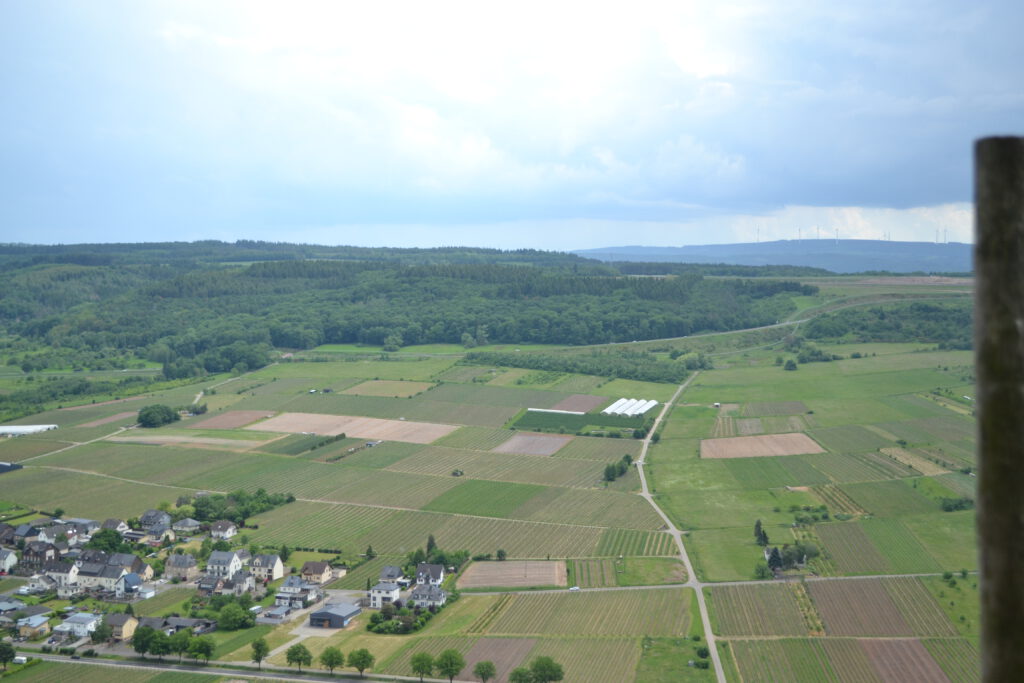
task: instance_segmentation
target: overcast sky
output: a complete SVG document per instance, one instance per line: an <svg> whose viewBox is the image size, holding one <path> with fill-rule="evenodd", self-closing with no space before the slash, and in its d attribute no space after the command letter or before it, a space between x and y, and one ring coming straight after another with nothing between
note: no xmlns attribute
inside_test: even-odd
<svg viewBox="0 0 1024 683"><path fill-rule="evenodd" d="M397 246L463 245L565 249L631 244L675 245L834 236L907 240L971 241L971 146L977 136L1024 132L1024 2L949 1L825 2L818 0L730 2L410 2L8 0L0 5L0 241L45 243L235 239Z"/></svg>

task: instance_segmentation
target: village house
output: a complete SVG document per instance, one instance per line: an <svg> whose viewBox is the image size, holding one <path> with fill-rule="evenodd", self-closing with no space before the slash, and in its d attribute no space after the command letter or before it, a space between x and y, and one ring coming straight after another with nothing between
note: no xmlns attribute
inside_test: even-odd
<svg viewBox="0 0 1024 683"><path fill-rule="evenodd" d="M115 613L106 616L104 622L111 627L112 633L112 638L119 640L129 640L135 632L139 622L134 616L122 613Z"/></svg>
<svg viewBox="0 0 1024 683"><path fill-rule="evenodd" d="M73 563L58 561L53 561L45 564L41 573L53 580L59 598L67 598L81 592L78 582L79 567Z"/></svg>
<svg viewBox="0 0 1024 683"><path fill-rule="evenodd" d="M235 552L227 551L213 551L208 558L206 572L208 575L215 576L222 578L228 578L242 568L241 561Z"/></svg>
<svg viewBox="0 0 1024 683"><path fill-rule="evenodd" d="M437 586L428 584L424 584L415 586L409 598L419 607L441 607L446 603L447 596L444 590Z"/></svg>
<svg viewBox="0 0 1024 683"><path fill-rule="evenodd" d="M135 573L126 573L117 579L114 585L114 591L115 597L121 599L138 594L143 584L141 576Z"/></svg>
<svg viewBox="0 0 1024 683"><path fill-rule="evenodd" d="M167 513L159 510L151 509L145 512L139 519L139 525L143 530L148 531L155 527L162 527L169 528L171 524L171 516Z"/></svg>
<svg viewBox="0 0 1024 683"><path fill-rule="evenodd" d="M284 566L279 556L275 554L259 554L254 556L250 563L250 570L257 579L264 582L271 581L281 578L284 574Z"/></svg>
<svg viewBox="0 0 1024 683"><path fill-rule="evenodd" d="M16 553L12 550L4 549L0 549L0 572L4 573L8 573L17 565L18 561Z"/></svg>
<svg viewBox="0 0 1024 683"><path fill-rule="evenodd" d="M153 568L136 555L129 553L114 553L107 558L106 564L110 566L119 567L123 568L127 572L138 574L144 581L150 581L153 577Z"/></svg>
<svg viewBox="0 0 1024 683"><path fill-rule="evenodd" d="M19 592L25 591L33 593L42 593L55 592L57 588L56 580L44 574L38 573L31 576L26 586L19 590Z"/></svg>
<svg viewBox="0 0 1024 683"><path fill-rule="evenodd" d="M67 638L81 638L89 636L97 628L101 621L101 615L83 612L79 612L70 616L59 625L53 629L55 635Z"/></svg>
<svg viewBox="0 0 1024 683"><path fill-rule="evenodd" d="M249 571L239 570L223 582L222 586L218 592L222 594L232 594L237 596L254 591L255 585L255 578Z"/></svg>
<svg viewBox="0 0 1024 683"><path fill-rule="evenodd" d="M380 582L372 587L369 595L371 608L380 609L384 604L396 602L399 598L400 592L400 588L397 583Z"/></svg>
<svg viewBox="0 0 1024 683"><path fill-rule="evenodd" d="M45 564L59 559L60 555L57 547L52 543L37 541L32 541L25 545L22 555L21 565L24 570L29 571L40 571Z"/></svg>
<svg viewBox="0 0 1024 683"><path fill-rule="evenodd" d="M300 572L301 576L305 581L313 583L322 584L329 582L333 576L331 567L327 562L319 561L308 561L303 564Z"/></svg>
<svg viewBox="0 0 1024 683"><path fill-rule="evenodd" d="M405 580L403 568L391 565L386 565L381 570L379 574L379 581L382 582L397 583L400 585L403 580Z"/></svg>
<svg viewBox="0 0 1024 683"><path fill-rule="evenodd" d="M123 567L97 563L83 562L78 562L78 584L83 589L113 592L117 580L127 573Z"/></svg>
<svg viewBox="0 0 1024 683"><path fill-rule="evenodd" d="M18 620L17 623L18 632L21 637L31 639L41 637L46 635L50 632L49 621L48 617L44 615L33 615Z"/></svg>
<svg viewBox="0 0 1024 683"><path fill-rule="evenodd" d="M172 554L166 559L164 573L168 578L172 579L176 578L183 581L193 581L199 574L199 570L198 565L194 556L190 554Z"/></svg>
<svg viewBox="0 0 1024 683"><path fill-rule="evenodd" d="M230 521L226 520L219 520L210 525L210 534L213 539L218 540L229 540L238 534L238 530L237 525Z"/></svg>
<svg viewBox="0 0 1024 683"><path fill-rule="evenodd" d="M443 582L445 573L443 565L437 564L433 564L420 563L417 566L416 584L420 585L427 585L440 586Z"/></svg>
<svg viewBox="0 0 1024 683"><path fill-rule="evenodd" d="M123 535L123 534L131 529L125 521L114 518L109 518L102 523L101 530L113 530Z"/></svg>
<svg viewBox="0 0 1024 683"><path fill-rule="evenodd" d="M176 532L183 535L192 535L198 532L202 526L197 520L190 518L185 518L173 524L172 529Z"/></svg>
<svg viewBox="0 0 1024 683"><path fill-rule="evenodd" d="M287 577L276 592L275 601L275 606L285 606L295 609L300 609L319 601L322 597L322 592L318 584L303 581L299 576L294 574Z"/></svg>
<svg viewBox="0 0 1024 683"><path fill-rule="evenodd" d="M24 523L15 527L13 538L14 544L21 542L28 544L37 540L39 533L39 528L32 524Z"/></svg>

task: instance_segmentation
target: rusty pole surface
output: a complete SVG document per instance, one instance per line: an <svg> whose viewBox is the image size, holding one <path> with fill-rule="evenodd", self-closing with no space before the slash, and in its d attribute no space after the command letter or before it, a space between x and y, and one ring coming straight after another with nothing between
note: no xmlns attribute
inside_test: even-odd
<svg viewBox="0 0 1024 683"><path fill-rule="evenodd" d="M978 140L975 146L975 279L975 356L977 379L978 468L978 526L982 620L982 672L984 681L1019 681L1024 674L1024 137L995 137Z"/></svg>

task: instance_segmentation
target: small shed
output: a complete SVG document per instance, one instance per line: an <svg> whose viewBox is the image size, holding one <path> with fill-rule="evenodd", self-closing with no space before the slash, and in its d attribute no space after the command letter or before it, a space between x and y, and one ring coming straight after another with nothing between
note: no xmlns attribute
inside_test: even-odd
<svg viewBox="0 0 1024 683"><path fill-rule="evenodd" d="M353 618L361 613L361 608L355 605L347 603L326 604L321 610L310 613L309 625L313 627L328 628L342 628L347 627Z"/></svg>

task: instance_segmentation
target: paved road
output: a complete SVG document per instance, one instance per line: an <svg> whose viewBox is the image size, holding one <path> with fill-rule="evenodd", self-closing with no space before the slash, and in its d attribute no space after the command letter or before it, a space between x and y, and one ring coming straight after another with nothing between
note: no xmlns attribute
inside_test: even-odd
<svg viewBox="0 0 1024 683"><path fill-rule="evenodd" d="M718 683L725 683L726 679L716 643L716 638L713 632L703 591L703 584L697 578L682 538L682 533L657 503L649 490L644 467L648 451L654 435L663 420L668 414L681 394L699 374L698 370L678 387L671 398L664 406L656 418L652 427L643 441L641 452L636 464L641 483L641 495L655 510L664 521L667 531L672 537L679 551L679 556L687 571L688 581L683 585L693 588L695 592L705 636Z"/></svg>

